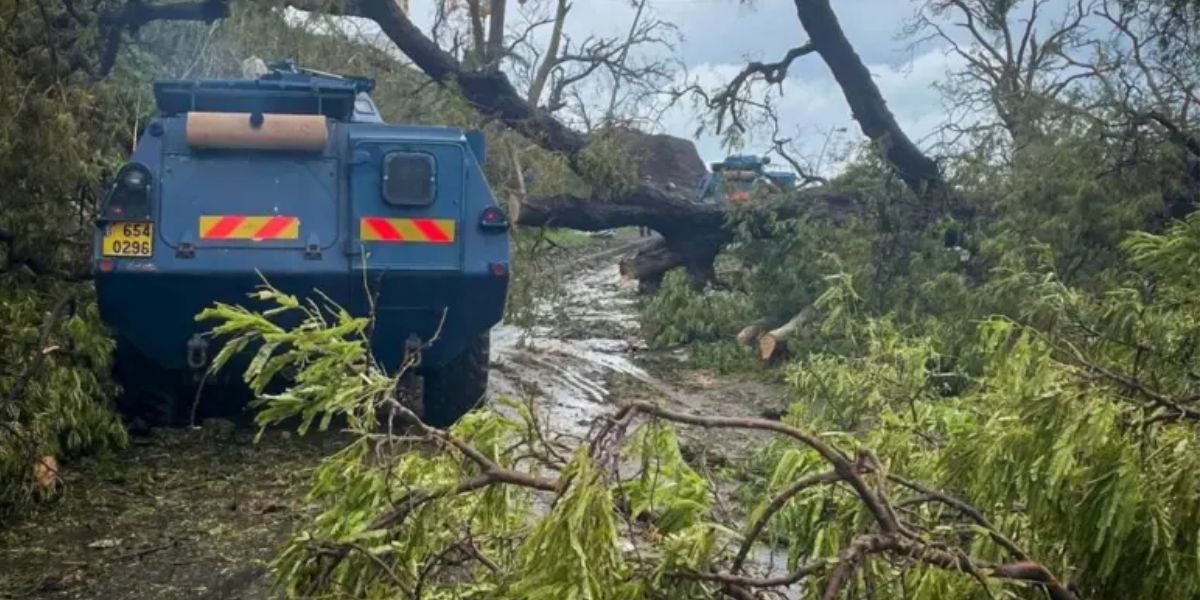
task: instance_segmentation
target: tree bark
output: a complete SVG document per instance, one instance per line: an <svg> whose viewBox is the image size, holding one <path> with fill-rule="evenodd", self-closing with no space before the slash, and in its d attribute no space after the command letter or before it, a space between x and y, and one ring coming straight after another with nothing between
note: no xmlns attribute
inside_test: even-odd
<svg viewBox="0 0 1200 600"><path fill-rule="evenodd" d="M718 208L694 204L683 198L663 193L645 193L639 189L617 199L560 195L524 198L513 203L515 209L509 218L521 225L543 227L563 227L587 231L598 231L627 226L647 226L666 235L694 236L721 230L725 212Z"/></svg>
<svg viewBox="0 0 1200 600"><path fill-rule="evenodd" d="M693 238L687 238L681 243L678 238L665 238L654 244L640 250L632 257L621 261L619 265L620 274L627 279L635 279L642 283L654 287L658 285L667 271L680 267L685 268L693 284L701 285L714 279L713 262L721 247L729 241L729 236L721 229L707 235L699 234Z"/></svg>
<svg viewBox="0 0 1200 600"><path fill-rule="evenodd" d="M623 260L619 264L619 272L623 278L641 282L654 280L670 269L683 265L685 261L684 257L668 248L664 241L660 239L648 247L641 249L633 257Z"/></svg>
<svg viewBox="0 0 1200 600"><path fill-rule="evenodd" d="M645 226L660 232L664 238L620 263L622 277L657 284L665 272L678 267L686 268L694 281L701 282L711 276L712 262L719 250L733 238L726 224L727 214L721 207L693 203L688 199L671 196L643 197L635 193L617 198L587 198L567 195L515 199L510 205L510 219L521 225L547 227L563 227L588 231L597 231L626 226ZM805 214L825 219L834 225L859 210L859 198L854 194L815 188L802 191L787 199L742 210L759 210L776 218L792 218Z"/></svg>
<svg viewBox="0 0 1200 600"><path fill-rule="evenodd" d="M470 56L474 57L472 61L477 68L482 69L484 65L488 63L487 44L484 31L483 20L481 9L480 0L467 0L468 12L471 27L472 49Z"/></svg>
<svg viewBox="0 0 1200 600"><path fill-rule="evenodd" d="M551 34L544 57L538 68L528 91L527 98L529 103L534 106L538 106L547 81L552 70L558 63L558 58L565 21L571 6L569 0L558 0L556 9L555 18Z"/></svg>
<svg viewBox="0 0 1200 600"><path fill-rule="evenodd" d="M504 34L507 0L490 0L489 27L487 46L487 56L486 70L490 72L499 72L505 52Z"/></svg>

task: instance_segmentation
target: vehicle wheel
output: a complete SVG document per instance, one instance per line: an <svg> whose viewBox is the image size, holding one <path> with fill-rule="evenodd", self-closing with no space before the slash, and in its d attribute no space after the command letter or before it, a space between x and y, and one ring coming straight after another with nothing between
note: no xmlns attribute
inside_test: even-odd
<svg viewBox="0 0 1200 600"><path fill-rule="evenodd" d="M440 367L429 369L423 373L424 422L437 427L447 427L480 404L486 391L488 376L490 339L489 333L485 332L464 352Z"/></svg>
<svg viewBox="0 0 1200 600"><path fill-rule="evenodd" d="M150 426L172 426L181 424L182 403L178 400L181 393L180 378L175 373L165 372L155 366L136 350L119 348L117 353L113 371L115 381L121 386L122 390L117 402L117 409L132 421L141 421Z"/></svg>

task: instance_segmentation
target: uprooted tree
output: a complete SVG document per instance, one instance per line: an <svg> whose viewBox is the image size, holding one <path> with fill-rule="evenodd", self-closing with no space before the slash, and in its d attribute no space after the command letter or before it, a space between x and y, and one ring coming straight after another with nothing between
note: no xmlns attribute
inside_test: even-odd
<svg viewBox="0 0 1200 600"><path fill-rule="evenodd" d="M650 136L629 128L589 136L571 128L521 95L503 72L495 69L471 69L439 46L415 26L398 4L384 0L334 2L288 0L287 5L304 10L373 20L414 65L438 83L455 86L482 115L500 121L547 150L561 154L590 187L590 192L518 198L512 219L520 225L565 227L586 230L600 230L629 225L652 227L664 237L661 246L646 251L622 267L626 274L640 279L654 279L670 268L685 266L697 278L710 279L713 258L730 238L723 209L695 204L691 193L705 167L691 142L667 136ZM827 0L797 0L795 10L811 41L790 51L779 63L751 63L725 90L711 99L712 106L736 112L742 87L751 77L760 76L771 82L781 81L792 61L810 54L818 54L831 69L863 131L905 182L929 202L934 212L948 209L954 197L934 161L922 153L899 127L867 70L846 38ZM597 160L597 146L616 143L628 160L616 168ZM823 194L801 194L792 204L819 203Z"/></svg>
<svg viewBox="0 0 1200 600"><path fill-rule="evenodd" d="M724 208L695 203L693 191L705 168L692 142L664 135L648 135L630 127L607 122L587 133L572 128L550 111L557 106L538 107L544 74L538 69L527 93L521 93L499 66L506 49L497 40L502 38L505 10L488 10L479 2L467 2L470 36L474 43L461 60L415 26L401 5L387 0L286 0L283 5L320 14L366 18L375 23L393 44L422 72L437 83L454 88L483 117L500 122L542 148L563 157L580 182L559 194L513 196L512 217L517 225L601 230L624 226L645 226L660 232L663 241L622 264L625 276L645 281L658 281L666 270L682 266L698 281L711 280L714 256L731 238ZM775 84L783 80L792 61L816 53L830 69L864 134L899 177L927 204L926 221L955 207L956 197L935 163L914 144L896 122L867 69L844 34L828 0L796 0L797 17L810 38L776 63L751 63L720 92L705 96L705 103L721 116L728 115L731 127L740 127L738 116L747 89L756 79ZM228 1L212 0L164 5L132 3L101 15L101 21L110 24L107 49L114 51L122 29L134 30L155 19L211 19L228 13ZM585 65L583 75L600 66L622 74L626 48L638 41L636 24L625 44L604 44L581 57L556 54L549 69L574 61ZM846 197L815 187L764 209L794 214L835 202L845 205ZM562 74L557 83L561 88L579 78ZM555 26L566 14L556 10Z"/></svg>

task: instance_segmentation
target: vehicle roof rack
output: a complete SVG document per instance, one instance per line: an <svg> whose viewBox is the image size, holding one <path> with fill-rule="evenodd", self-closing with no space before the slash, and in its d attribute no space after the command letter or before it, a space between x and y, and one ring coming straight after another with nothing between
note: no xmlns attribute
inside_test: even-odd
<svg viewBox="0 0 1200 600"><path fill-rule="evenodd" d="M374 89L374 81L368 78L330 74L298 67L290 59L272 63L269 72L257 79L161 80L154 82L154 95L159 111L168 116L193 111L304 114L320 114L335 120L349 121L354 113L355 101L359 93L368 93Z"/></svg>

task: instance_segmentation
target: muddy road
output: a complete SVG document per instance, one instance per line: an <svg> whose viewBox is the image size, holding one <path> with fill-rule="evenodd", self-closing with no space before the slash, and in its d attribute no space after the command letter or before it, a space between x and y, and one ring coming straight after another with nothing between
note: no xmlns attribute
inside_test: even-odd
<svg viewBox="0 0 1200 600"><path fill-rule="evenodd" d="M267 563L276 549L312 511L303 499L312 467L344 441L337 432L300 437L283 430L270 430L256 445L252 428L217 420L197 429L156 430L116 456L88 459L64 465L64 492L20 523L0 525L0 599L141 599L185 598L227 600L270 597ZM533 326L520 328L505 324L493 330L491 393L530 399L554 437L583 437L596 419L612 410L617 399L652 399L688 411L732 416L757 414L784 405L783 391L774 385L715 376L706 371L687 368L682 354L650 352L638 333L635 285L621 282L615 262L642 241L620 232L567 251L549 275L564 283L561 294L537 307ZM736 435L684 430L683 436L689 452L731 458L745 451L748 440Z"/></svg>

